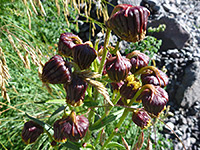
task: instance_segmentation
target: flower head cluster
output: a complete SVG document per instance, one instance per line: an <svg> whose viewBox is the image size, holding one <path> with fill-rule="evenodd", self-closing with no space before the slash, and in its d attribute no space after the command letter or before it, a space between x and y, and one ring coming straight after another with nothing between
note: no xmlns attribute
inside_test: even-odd
<svg viewBox="0 0 200 150"><path fill-rule="evenodd" d="M82 41L78 36L71 33L65 33L61 34L60 39L58 45L58 49L59 53L65 57L70 57L73 59L70 61L64 60L66 59L59 55L54 56L44 65L42 75L42 81L47 83L56 84L63 84L67 94L66 101L69 105L77 106L81 105L84 99L86 90L87 88L87 84L84 78L78 76L77 72L72 72L72 64L75 63L77 68L78 67L81 71L82 70L88 69L91 65L91 64L97 56L97 54L95 50L87 43L82 43Z"/></svg>
<svg viewBox="0 0 200 150"><path fill-rule="evenodd" d="M135 124L143 129L147 128L150 125L151 117L158 117L160 113L164 110L165 106L168 101L168 94L163 88L168 84L169 80L166 74L162 71L153 66L150 66L150 58L146 54L136 50L126 55L126 57L121 55L117 48L111 48L112 53L107 53L108 47L105 43L104 48L101 47L98 53L98 57L100 61L100 73L110 79L113 90L119 93L119 100L117 104L125 107L129 107L134 103L142 103L142 108L138 108L133 111L132 119ZM81 39L78 36L71 33L63 33L60 37L58 45L58 51L60 55L55 55L47 62L45 64L43 68L41 79L44 83L57 84L63 84L66 92L66 103L75 106L80 106L84 101L86 91L88 87L88 83L95 87L99 93L106 93L104 97L105 99L109 96L104 85L100 82L92 80L91 77L85 77L82 73L88 71L92 63L97 57L97 52L93 47L91 43L83 43ZM148 16L150 15L148 10L145 7L123 4L115 7L110 17L106 22L106 26L116 34L123 40L130 42L134 42L142 40L145 36ZM53 125L54 132L53 136L55 141L52 142L52 145L56 145L56 142L65 142L67 139L73 142L76 142L80 140L85 136L89 126L89 122L87 118L82 115L76 115L75 111L71 111L71 114L67 116L64 115L62 119L55 121ZM39 125L32 121L25 123L23 130L22 137L27 144L35 142L39 135L43 133L43 128ZM97 68L98 64L98 61L96 61L93 68ZM92 88L87 92L91 94ZM101 71L102 68L103 74Z"/></svg>

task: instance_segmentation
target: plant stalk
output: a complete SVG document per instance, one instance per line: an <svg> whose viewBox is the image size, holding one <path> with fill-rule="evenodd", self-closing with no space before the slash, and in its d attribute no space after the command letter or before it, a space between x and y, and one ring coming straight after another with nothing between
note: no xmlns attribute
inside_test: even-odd
<svg viewBox="0 0 200 150"><path fill-rule="evenodd" d="M115 131L114 129L113 131L110 135L109 137L104 144L101 149L102 150L104 150L107 145L112 139L114 136L116 132L116 129L120 128L120 127L126 118L130 110L128 109L130 108L125 108L125 109L118 123L115 127ZM130 104L129 102L128 106L131 106L134 102L144 89L149 88L151 88L151 85L150 87L147 83L147 85L142 86L142 88L138 91L137 92L133 98L132 100L131 98Z"/></svg>
<svg viewBox="0 0 200 150"><path fill-rule="evenodd" d="M109 40L111 31L112 30L108 29L107 30L104 43L103 53L99 68L98 73L101 74L102 74L104 64L106 59L107 53L108 52L107 47L109 43Z"/></svg>

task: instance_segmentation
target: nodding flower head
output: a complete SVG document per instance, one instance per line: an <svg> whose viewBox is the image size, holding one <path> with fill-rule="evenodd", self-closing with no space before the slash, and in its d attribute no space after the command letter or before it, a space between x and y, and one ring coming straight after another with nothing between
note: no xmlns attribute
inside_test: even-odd
<svg viewBox="0 0 200 150"><path fill-rule="evenodd" d="M125 80L123 85L121 86L120 91L121 96L127 99L132 99L141 86L141 85L140 81L136 78L135 79L134 75L129 75Z"/></svg>
<svg viewBox="0 0 200 150"><path fill-rule="evenodd" d="M156 68L157 69L152 70L148 70L148 69L143 73L141 74L141 78L143 85L148 84L152 84L156 86L159 86L164 87L168 84L169 80L168 76L162 71Z"/></svg>
<svg viewBox="0 0 200 150"><path fill-rule="evenodd" d="M61 56L57 55L56 55L53 57L47 62L46 63L43 68L42 77L42 81L45 82L53 84L56 84L67 83L71 81L71 67L68 62L64 60Z"/></svg>
<svg viewBox="0 0 200 150"><path fill-rule="evenodd" d="M70 83L66 83L64 86L65 89L67 94L66 99L66 101L67 103L72 105L73 106L79 106L83 103L85 95L86 90L88 86L87 82L82 78L75 74L73 74L72 77L72 81Z"/></svg>
<svg viewBox="0 0 200 150"><path fill-rule="evenodd" d="M119 91L121 87L124 83L123 81L119 82L112 82L111 85L113 90L115 91Z"/></svg>
<svg viewBox="0 0 200 150"><path fill-rule="evenodd" d="M136 42L141 40L145 37L147 24L148 17L150 14L149 10L147 8L140 6L134 6L125 4L116 5L109 19L107 20L106 25L109 28L114 31L114 33L120 37L120 38L129 42Z"/></svg>
<svg viewBox="0 0 200 150"><path fill-rule="evenodd" d="M147 54L142 53L139 51L134 51L132 52L126 55L128 56L125 57L129 58L132 65L131 72L134 73L140 69L146 66L148 66L149 62L149 56L145 55Z"/></svg>
<svg viewBox="0 0 200 150"><path fill-rule="evenodd" d="M27 144L29 144L34 143L37 139L43 132L43 127L33 121L29 121L25 123L23 128L21 136L23 141Z"/></svg>
<svg viewBox="0 0 200 150"><path fill-rule="evenodd" d="M117 51L117 55L113 57L107 59L106 62L105 66L106 70L107 73L110 79L115 82L120 82L120 81L125 79L127 76L131 68L131 64L129 60L129 59L126 58L121 56L122 55L118 52Z"/></svg>
<svg viewBox="0 0 200 150"><path fill-rule="evenodd" d="M62 142L66 141L66 139L68 139L73 142L76 142L84 137L87 131L89 126L89 122L87 118L82 115L81 116L77 115L76 114L73 110L70 115L61 119L57 120L54 124L54 137L55 141Z"/></svg>
<svg viewBox="0 0 200 150"><path fill-rule="evenodd" d="M152 114L153 118L155 115L156 117L160 115L159 114L163 111L165 107L167 102L168 102L168 94L164 89L159 86L155 86L150 84L146 84L148 85L144 85L149 88L144 89L138 98L139 99L141 99L145 110L151 114Z"/></svg>
<svg viewBox="0 0 200 150"><path fill-rule="evenodd" d="M145 110L141 109L136 109L138 110L133 111L132 119L134 123L142 129L144 129L148 128L151 124L151 118Z"/></svg>
<svg viewBox="0 0 200 150"><path fill-rule="evenodd" d="M79 44L75 46L74 45L74 50L72 56L73 54L73 61L79 66L81 70L86 69L88 69L91 65L93 61L94 61L97 56L97 53L95 49L89 46L91 45L87 44Z"/></svg>
<svg viewBox="0 0 200 150"><path fill-rule="evenodd" d="M59 40L58 47L58 52L62 55L66 57L68 56L72 56L73 47L77 44L82 44L82 40L76 35L75 35L72 33L62 33Z"/></svg>

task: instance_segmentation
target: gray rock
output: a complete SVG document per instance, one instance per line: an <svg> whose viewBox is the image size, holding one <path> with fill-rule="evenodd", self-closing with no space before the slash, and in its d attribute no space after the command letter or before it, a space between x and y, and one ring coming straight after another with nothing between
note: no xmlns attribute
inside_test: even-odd
<svg viewBox="0 0 200 150"><path fill-rule="evenodd" d="M159 2L159 0L143 0L143 2L145 2L151 6L152 7L158 4Z"/></svg>
<svg viewBox="0 0 200 150"><path fill-rule="evenodd" d="M174 130L174 124L171 122L167 122L165 128L164 126L164 130L170 131Z"/></svg>
<svg viewBox="0 0 200 150"><path fill-rule="evenodd" d="M120 4L130 4L134 6L139 6L142 0L118 0L117 3Z"/></svg>
<svg viewBox="0 0 200 150"><path fill-rule="evenodd" d="M182 27L184 26L182 23L182 25L177 22L176 19L167 17L168 16L164 16L157 20L152 21L147 25L150 27L157 27L161 24L165 24L166 26L166 30L164 32L152 33L154 34L147 33L154 36L158 39L162 39L163 43L161 47L161 50L175 49L175 48L179 49L183 48L184 44L187 42L190 37L190 34Z"/></svg>
<svg viewBox="0 0 200 150"><path fill-rule="evenodd" d="M177 104L182 106L183 107L190 107L197 101L199 101L200 97L200 91L199 93L200 85L200 62L195 62L185 68L185 74L183 78L182 83L177 90L175 98L175 100L177 103Z"/></svg>
<svg viewBox="0 0 200 150"><path fill-rule="evenodd" d="M176 15L180 13L179 12L176 6L174 5L167 4L163 4L163 7L165 11L172 13Z"/></svg>

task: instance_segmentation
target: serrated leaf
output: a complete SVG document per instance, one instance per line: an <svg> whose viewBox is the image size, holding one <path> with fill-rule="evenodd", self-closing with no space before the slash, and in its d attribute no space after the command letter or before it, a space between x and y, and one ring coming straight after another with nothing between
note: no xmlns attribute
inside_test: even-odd
<svg viewBox="0 0 200 150"><path fill-rule="evenodd" d="M126 149L123 145L116 142L109 142L107 146L105 147L110 148L114 149L112 148L115 147L121 150L126 150Z"/></svg>

